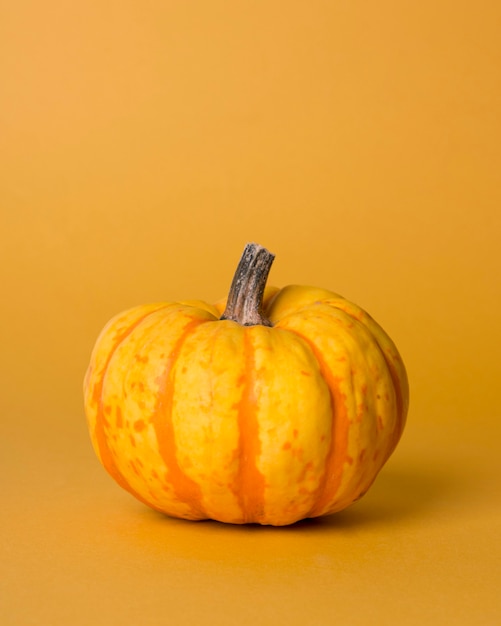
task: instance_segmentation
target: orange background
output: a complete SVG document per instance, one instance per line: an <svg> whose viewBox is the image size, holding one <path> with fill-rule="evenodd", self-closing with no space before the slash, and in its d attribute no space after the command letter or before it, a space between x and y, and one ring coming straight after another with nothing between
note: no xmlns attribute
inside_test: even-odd
<svg viewBox="0 0 501 626"><path fill-rule="evenodd" d="M501 5L497 0L400 2L243 0L76 2L22 0L0 4L0 152L1 418L0 620L3 626L22 624L78 625L253 624L491 624L501 623L500 410L499 406L501 175ZM407 364L411 386L411 408L405 438L371 490L357 505L331 518L280 529L175 521L151 512L116 486L100 467L91 448L84 420L81 386L90 351L100 329L113 314L138 303L185 298L216 300L225 294L245 242L258 241L277 254L271 284L307 283L335 290L366 308L394 338Z"/></svg>

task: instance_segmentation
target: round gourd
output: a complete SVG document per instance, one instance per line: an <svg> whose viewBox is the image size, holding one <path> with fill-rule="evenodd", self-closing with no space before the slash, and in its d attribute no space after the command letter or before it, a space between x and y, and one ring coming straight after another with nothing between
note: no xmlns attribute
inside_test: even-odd
<svg viewBox="0 0 501 626"><path fill-rule="evenodd" d="M92 443L101 462L117 483L147 505L171 516L193 520L212 519L230 523L291 524L301 519L326 515L343 509L364 495L401 438L408 407L408 384L405 368L395 345L379 325L359 307L331 291L309 287L264 288L273 257L265 248L251 243L245 249L226 301L213 306L199 301L159 303L135 307L116 316L103 329L94 348L84 384L85 407Z"/></svg>

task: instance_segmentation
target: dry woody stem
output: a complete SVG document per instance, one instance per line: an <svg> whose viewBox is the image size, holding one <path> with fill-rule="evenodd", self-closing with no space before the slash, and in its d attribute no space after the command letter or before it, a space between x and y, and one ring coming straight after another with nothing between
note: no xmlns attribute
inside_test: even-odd
<svg viewBox="0 0 501 626"><path fill-rule="evenodd" d="M271 322L267 319L263 312L263 299L264 291L271 266L275 257L266 248L254 243L248 243L245 248L232 281L226 307L221 320L232 320L244 326L260 325L271 326Z"/></svg>

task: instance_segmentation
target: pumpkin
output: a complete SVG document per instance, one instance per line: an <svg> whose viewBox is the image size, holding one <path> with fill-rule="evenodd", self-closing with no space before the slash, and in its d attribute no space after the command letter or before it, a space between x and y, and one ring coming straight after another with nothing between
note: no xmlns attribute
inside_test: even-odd
<svg viewBox="0 0 501 626"><path fill-rule="evenodd" d="M408 407L408 384L404 364L394 344L382 328L361 308L329 290L294 285L279 289L265 286L274 256L261 246L248 243L240 260L227 301L212 305L199 301L157 303L134 307L116 316L104 327L93 350L84 385L85 409L93 446L104 468L121 486L145 504L168 515L191 520L211 519L234 524L253 523L279 526L340 511L363 496L401 438Z"/></svg>

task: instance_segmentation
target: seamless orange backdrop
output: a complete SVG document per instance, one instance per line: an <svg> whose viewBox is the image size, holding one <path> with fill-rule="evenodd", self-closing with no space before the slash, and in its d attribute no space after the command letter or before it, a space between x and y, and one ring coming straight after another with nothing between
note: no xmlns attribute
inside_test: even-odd
<svg viewBox="0 0 501 626"><path fill-rule="evenodd" d="M497 2L298 1L86 2L0 2L0 246L1 324L0 468L3 494L0 542L0 621L4 624L195 624L327 624L342 618L347 624L496 624L501 620L499 535L501 530L499 446L501 415L499 407L501 178L501 5ZM335 290L366 308L396 340L409 370L412 406L403 442L369 494L350 510L326 521L279 530L181 523L150 513L111 483L92 454L83 416L81 383L93 343L104 322L122 309L144 302L188 298L216 300L225 294L245 242L257 241L276 253L271 284L307 283Z"/></svg>

